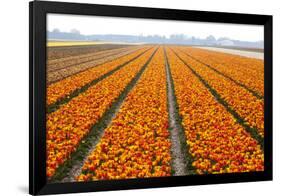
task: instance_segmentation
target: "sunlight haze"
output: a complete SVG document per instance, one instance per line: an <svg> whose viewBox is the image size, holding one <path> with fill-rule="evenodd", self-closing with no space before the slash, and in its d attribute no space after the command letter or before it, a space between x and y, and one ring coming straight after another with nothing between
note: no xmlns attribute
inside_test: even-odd
<svg viewBox="0 0 281 196"><path fill-rule="evenodd" d="M199 22L177 21L167 20L145 19L111 17L89 16L72 15L52 14L47 14L47 30L52 31L56 28L63 32L69 32L73 29L79 30L81 34L88 35L98 34L133 35L141 35L145 36L150 35L155 35L164 36L167 38L174 34L184 34L187 38L193 36L197 38L205 38L210 35L213 35L216 39L224 37L244 41L259 41L263 40L263 25L245 25L235 24L215 23Z"/></svg>

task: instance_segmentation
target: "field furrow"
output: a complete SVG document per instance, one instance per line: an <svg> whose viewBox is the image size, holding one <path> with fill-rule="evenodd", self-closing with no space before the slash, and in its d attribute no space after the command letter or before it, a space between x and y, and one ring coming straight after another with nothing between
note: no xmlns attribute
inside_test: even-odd
<svg viewBox="0 0 281 196"><path fill-rule="evenodd" d="M48 70L47 71L47 84L49 85L53 83L57 82L66 78L73 75L78 74L91 68L99 66L106 63L111 63L109 62L113 61L118 58L122 58L124 56L129 55L132 53L136 52L138 50L132 50L131 52L129 51L122 52L118 54L113 54L106 57L95 59L97 60L89 60L85 62L81 62L78 64L77 64L74 62L60 69L52 71Z"/></svg>
<svg viewBox="0 0 281 196"><path fill-rule="evenodd" d="M57 168L71 156L71 153L75 151L78 144L89 132L94 124L98 122L103 113L110 108L112 104L118 97L126 87L134 78L141 69L155 52L155 48L150 50L138 58L132 61L125 67L119 70L85 91L86 92L80 94L54 112L49 114L47 117L47 176L49 177L53 176Z"/></svg>
<svg viewBox="0 0 281 196"><path fill-rule="evenodd" d="M51 60L47 62L47 69L48 73L60 70L60 69L67 68L73 66L80 66L80 64L88 62L92 62L93 66L98 65L96 64L101 62L96 60L104 59L105 60L111 60L114 58L108 58L112 56L114 57L118 55L119 56L127 54L131 52L135 51L141 47L133 47L131 48L125 48L115 49L97 52L70 57L69 57L58 59Z"/></svg>
<svg viewBox="0 0 281 196"><path fill-rule="evenodd" d="M190 152L194 159L193 165L199 174L216 173L242 172L255 171L262 171L264 168L264 156L261 147L258 143L233 117L216 99L209 90L191 70L183 62L169 47L167 53L169 63L174 84L174 88L184 129L185 130L186 140ZM197 66L198 63L191 60L186 57L179 52L179 56L182 56L191 66L196 68L196 70L201 71L201 67ZM215 74L203 70L210 76ZM218 82L225 82L219 79L217 78ZM224 89L229 89L226 85Z"/></svg>
<svg viewBox="0 0 281 196"><path fill-rule="evenodd" d="M155 55L134 88L133 88L124 101L119 111L108 128L105 130L104 135L83 166L81 175L77 177L78 181L85 181L103 179L115 179L138 178L151 177L170 176L171 172L170 159L171 161L170 148L170 143L168 127L167 97L166 90L166 82L164 58L163 48L160 48Z"/></svg>
<svg viewBox="0 0 281 196"><path fill-rule="evenodd" d="M264 104L263 100L258 99L250 93L247 90L236 84L232 81L228 79L223 76L218 74L213 70L207 67L203 64L191 58L181 51L177 49L174 50L181 59L197 73L199 74L201 78L205 80L211 87L215 89L220 96L229 106L232 109L242 118L241 120L245 121L245 124L250 126L253 130L254 128L263 138L264 132Z"/></svg>
<svg viewBox="0 0 281 196"><path fill-rule="evenodd" d="M86 54L103 51L121 48L127 48L131 47L131 45L127 45L121 44L123 45L115 44L101 44L97 45L93 45L71 46L67 46L51 47L47 47L47 59L50 60L55 60L63 58L79 56L79 55Z"/></svg>
<svg viewBox="0 0 281 196"><path fill-rule="evenodd" d="M179 113L178 105L175 93L173 80L171 75L170 66L168 62L167 53L166 55L166 50L164 47L165 63L167 83L167 96L168 100L167 100L169 116L169 128L171 143L171 153L172 161L171 159L172 175L174 176L178 176L191 175L195 173L195 169L192 165L192 156L188 151L188 147L186 143L186 139L183 126L182 125L182 120Z"/></svg>
<svg viewBox="0 0 281 196"><path fill-rule="evenodd" d="M58 82L52 84L47 87L47 105L49 106L52 104L54 104L64 98L68 96L76 90L79 89L102 76L107 73L115 69L121 68L123 66L127 64L131 61L137 58L142 55L142 54L148 50L149 49L145 47L133 53L119 58L115 60L87 70L78 74L68 77Z"/></svg>

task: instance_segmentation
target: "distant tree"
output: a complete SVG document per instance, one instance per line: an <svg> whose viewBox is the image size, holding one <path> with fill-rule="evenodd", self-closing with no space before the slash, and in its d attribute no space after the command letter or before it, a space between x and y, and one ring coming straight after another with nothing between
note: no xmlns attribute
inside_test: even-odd
<svg viewBox="0 0 281 196"><path fill-rule="evenodd" d="M52 32L55 33L60 33L60 30L58 28L54 28Z"/></svg>
<svg viewBox="0 0 281 196"><path fill-rule="evenodd" d="M215 37L213 35L209 35L206 39L208 41L212 42L216 41Z"/></svg>
<svg viewBox="0 0 281 196"><path fill-rule="evenodd" d="M80 31L76 29L71 29L70 33L75 34L79 34L80 36Z"/></svg>
<svg viewBox="0 0 281 196"><path fill-rule="evenodd" d="M220 41L229 40L229 38L225 37L221 37L216 41Z"/></svg>
<svg viewBox="0 0 281 196"><path fill-rule="evenodd" d="M206 45L212 45L216 43L216 38L212 35L210 35L206 37L205 42Z"/></svg>

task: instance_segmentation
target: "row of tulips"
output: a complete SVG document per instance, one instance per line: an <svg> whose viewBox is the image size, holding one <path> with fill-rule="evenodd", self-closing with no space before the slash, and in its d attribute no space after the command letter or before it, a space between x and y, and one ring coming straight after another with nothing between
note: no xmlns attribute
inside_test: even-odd
<svg viewBox="0 0 281 196"><path fill-rule="evenodd" d="M118 97L129 83L132 80L145 64L156 49L152 48L142 56L134 60L127 65L90 88L76 97L53 113L50 113L47 117L47 176L50 177L55 173L56 169L70 157L71 153L75 151L78 144L87 134L95 123L100 119L103 114L112 104Z"/></svg>
<svg viewBox="0 0 281 196"><path fill-rule="evenodd" d="M241 118L243 118L250 127L257 129L258 133L262 136L264 135L264 101L255 97L249 92L229 79L228 79L223 76L218 74L214 71L207 67L203 64L191 58L181 51L177 49L173 50L195 71L207 82L208 82L210 86L214 88L228 104L231 108L237 112Z"/></svg>
<svg viewBox="0 0 281 196"><path fill-rule="evenodd" d="M264 69L263 71L264 62L261 60L254 59L222 53L205 50L196 48L188 47L182 47L183 51L201 61L202 62L207 64L218 71L227 76L228 76L258 93L259 95L264 96Z"/></svg>
<svg viewBox="0 0 281 196"><path fill-rule="evenodd" d="M214 174L219 173L245 172L254 171L262 171L264 168L264 156L260 146L245 130L242 126L237 123L221 104L219 104L209 91L191 71L175 54L169 47L167 50L167 54L171 72L174 83L174 87L177 100L179 107L179 111L182 118L182 124L185 131L186 139L190 153L194 159L192 164L196 169L199 174L205 174L210 173ZM195 65L197 63L185 57L186 61L201 73L200 67ZM216 77L217 83L223 83L224 81L220 78ZM205 70L208 77L215 74ZM229 89L229 87L225 85L225 90L233 90L233 88Z"/></svg>
<svg viewBox="0 0 281 196"><path fill-rule="evenodd" d="M244 72L251 71L262 71L257 73L259 73L259 74L264 71L264 64L263 60L254 58L246 57L239 55L232 54L223 52L213 51L204 49L196 48L192 48L194 52L195 51L198 50L205 53L208 53L210 58L213 60L215 60L215 59L220 62L226 63L225 65L230 65L229 62L227 64L227 61L232 61L232 67L236 69L239 69ZM179 47L182 48L189 48L190 50L190 47ZM226 60L224 59L229 59L226 61Z"/></svg>
<svg viewBox="0 0 281 196"><path fill-rule="evenodd" d="M132 49L126 49L128 50L122 49L124 50L120 52L116 52L109 54L105 54L101 55L91 54L93 56L84 58L79 58L75 60L66 61L58 64L59 66L54 65L52 70L48 68L52 67L49 65L47 65L47 85L57 82L75 74L77 74L86 70L105 63L112 61L116 59L137 51L140 47Z"/></svg>
<svg viewBox="0 0 281 196"><path fill-rule="evenodd" d="M75 90L80 88L103 75L117 67L129 61L144 52L148 48L143 48L133 53L114 60L100 65L79 73L66 78L55 83L50 84L47 88L47 105L48 105L52 104L61 99L68 96L69 95Z"/></svg>
<svg viewBox="0 0 281 196"><path fill-rule="evenodd" d="M47 105L48 105L52 104L61 99L70 95L75 90L80 88L103 75L117 67L131 60L141 54L149 48L145 47L133 53L119 58L109 62L103 64L96 67L91 68L85 71L71 76L59 81L55 83L50 84L47 88Z"/></svg>
<svg viewBox="0 0 281 196"><path fill-rule="evenodd" d="M96 147L87 159L82 169L82 173L77 178L78 181L103 180L108 179L117 179L138 178L153 177L170 176L171 172L170 159L171 161L170 148L170 144L168 128L168 121L166 89L166 82L163 47L156 52L154 57L135 86L128 95L124 101L119 111L108 128L105 129L104 135Z"/></svg>

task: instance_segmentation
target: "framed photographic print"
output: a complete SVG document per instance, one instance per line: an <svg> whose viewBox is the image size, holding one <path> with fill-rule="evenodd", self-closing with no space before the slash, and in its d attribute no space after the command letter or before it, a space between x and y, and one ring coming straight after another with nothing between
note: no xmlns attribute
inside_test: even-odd
<svg viewBox="0 0 281 196"><path fill-rule="evenodd" d="M32 1L30 5L30 153L30 194L49 194L177 186L272 180L272 16L260 15L211 12L85 4L54 2Z"/></svg>

